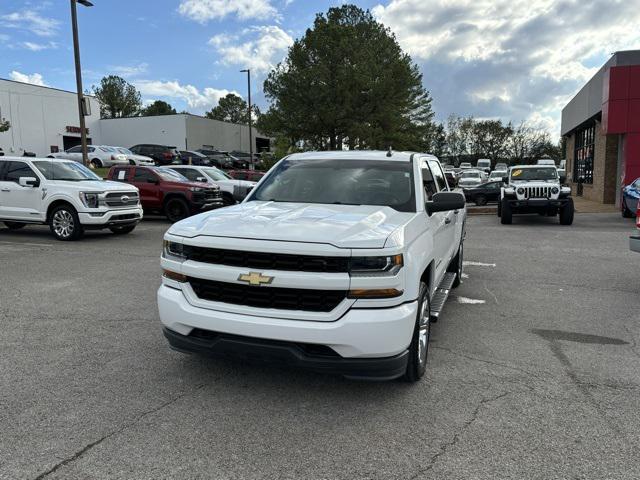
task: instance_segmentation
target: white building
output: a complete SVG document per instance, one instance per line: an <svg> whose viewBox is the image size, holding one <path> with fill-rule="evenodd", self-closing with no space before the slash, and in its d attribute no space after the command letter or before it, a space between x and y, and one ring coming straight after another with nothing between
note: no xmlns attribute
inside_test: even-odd
<svg viewBox="0 0 640 480"><path fill-rule="evenodd" d="M7 155L22 155L24 151L33 152L41 156L80 144L80 134L77 97L75 93L52 88L33 85L4 79L0 79L0 118L10 121L11 127L7 132L0 133L0 146ZM91 143L100 144L100 105L94 97L88 97L91 107L91 115L86 117L86 126Z"/></svg>
<svg viewBox="0 0 640 480"><path fill-rule="evenodd" d="M6 155L22 155L24 151L32 152L39 156L45 156L50 153L67 149L80 143L77 97L75 93L47 87L0 79L0 117L9 121L12 127L6 132L0 133L0 146ZM181 114L145 117L135 117L100 120L100 105L94 97L88 96L92 114L85 119L89 143L129 147L138 144L157 144L175 146L182 150L186 149L193 150L204 148L231 151L249 152L249 126L213 120L190 114ZM253 152L259 152L270 149L270 139L252 128Z"/></svg>

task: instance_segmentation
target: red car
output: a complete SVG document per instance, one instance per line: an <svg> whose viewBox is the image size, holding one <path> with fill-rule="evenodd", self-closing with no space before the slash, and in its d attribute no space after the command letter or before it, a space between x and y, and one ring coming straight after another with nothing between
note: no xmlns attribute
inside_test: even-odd
<svg viewBox="0 0 640 480"><path fill-rule="evenodd" d="M198 182L192 182L180 174L166 167L118 166L114 166L109 171L107 179L131 184L139 188L141 204L144 210L160 212L165 215L170 221L174 222L203 211L223 206L222 196L219 187L212 184L205 184Z"/></svg>
<svg viewBox="0 0 640 480"><path fill-rule="evenodd" d="M266 174L266 172L254 170L230 170L226 172L232 179L242 180L246 180L250 181L257 182Z"/></svg>

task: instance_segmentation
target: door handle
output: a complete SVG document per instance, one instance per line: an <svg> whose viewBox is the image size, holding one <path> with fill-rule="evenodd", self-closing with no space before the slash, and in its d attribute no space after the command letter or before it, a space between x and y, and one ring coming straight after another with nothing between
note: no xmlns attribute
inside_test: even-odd
<svg viewBox="0 0 640 480"><path fill-rule="evenodd" d="M10 192L11 190L7 188L2 188L0 191L5 192Z"/></svg>
<svg viewBox="0 0 640 480"><path fill-rule="evenodd" d="M450 224L452 220L450 219L452 218L447 217L446 216L445 221L444 223L446 224Z"/></svg>

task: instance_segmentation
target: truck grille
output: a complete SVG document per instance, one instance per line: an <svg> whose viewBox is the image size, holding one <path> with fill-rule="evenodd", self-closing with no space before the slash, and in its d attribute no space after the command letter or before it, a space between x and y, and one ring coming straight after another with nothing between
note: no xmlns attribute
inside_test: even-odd
<svg viewBox="0 0 640 480"><path fill-rule="evenodd" d="M189 277L188 280L192 288L198 297L205 300L252 307L319 312L329 312L336 308L347 295L347 291L333 291L252 286L208 280Z"/></svg>
<svg viewBox="0 0 640 480"><path fill-rule="evenodd" d="M550 198L550 187L536 186L537 187L531 186L524 187L525 191L525 198Z"/></svg>
<svg viewBox="0 0 640 480"><path fill-rule="evenodd" d="M136 206L139 201L139 194L136 192L114 192L110 193L107 193L105 199L106 205L110 207L127 207Z"/></svg>
<svg viewBox="0 0 640 480"><path fill-rule="evenodd" d="M205 263L241 267L261 269L326 273L346 273L349 269L349 257L332 257L258 252L208 248L184 245L186 257L190 260Z"/></svg>

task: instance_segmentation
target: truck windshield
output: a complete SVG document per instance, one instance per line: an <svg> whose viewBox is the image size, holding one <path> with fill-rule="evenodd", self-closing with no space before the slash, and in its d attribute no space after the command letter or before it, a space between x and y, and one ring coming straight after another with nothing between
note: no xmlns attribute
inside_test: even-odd
<svg viewBox="0 0 640 480"><path fill-rule="evenodd" d="M520 169L516 168L512 169L511 174L511 181L524 181L541 180L539 181L556 180L557 178L557 170L553 167L542 167L540 168L522 168Z"/></svg>
<svg viewBox="0 0 640 480"><path fill-rule="evenodd" d="M154 170L163 180L168 181L175 181L186 182L190 181L186 177L179 173L169 168L161 167Z"/></svg>
<svg viewBox="0 0 640 480"><path fill-rule="evenodd" d="M373 205L388 206L398 211L415 212L416 208L412 166L411 162L359 160L318 159L316 160L286 160L280 163L251 196L250 200L303 203L358 205Z"/></svg>
<svg viewBox="0 0 640 480"><path fill-rule="evenodd" d="M208 167L202 169L208 177L209 176L212 180L217 181L228 180L232 178L228 176L228 175L220 170L217 169L212 167Z"/></svg>
<svg viewBox="0 0 640 480"><path fill-rule="evenodd" d="M48 161L44 160L34 161L32 162L47 180L81 181L102 181L102 179L82 164L75 162L65 162L58 160L52 160Z"/></svg>

